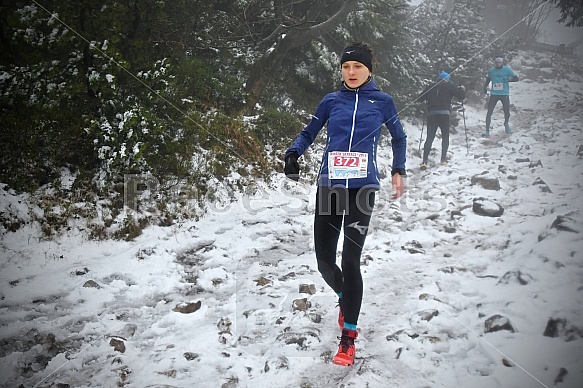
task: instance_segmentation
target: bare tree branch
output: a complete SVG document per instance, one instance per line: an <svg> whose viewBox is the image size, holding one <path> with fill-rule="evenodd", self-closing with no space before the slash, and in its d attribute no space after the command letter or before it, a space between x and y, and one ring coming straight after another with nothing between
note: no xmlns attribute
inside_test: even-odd
<svg viewBox="0 0 583 388"><path fill-rule="evenodd" d="M246 106L247 111L252 111L269 80L278 70L289 51L295 48L300 47L332 30L348 16L358 5L358 0L337 0L330 4L320 1L314 0L309 6L298 24L292 27L284 27L280 24L270 36L273 41L267 42L264 38L263 42L271 48L254 65L246 84L246 88L249 93ZM326 10L336 4L339 9L328 19L318 22ZM285 35L280 34L285 30Z"/></svg>

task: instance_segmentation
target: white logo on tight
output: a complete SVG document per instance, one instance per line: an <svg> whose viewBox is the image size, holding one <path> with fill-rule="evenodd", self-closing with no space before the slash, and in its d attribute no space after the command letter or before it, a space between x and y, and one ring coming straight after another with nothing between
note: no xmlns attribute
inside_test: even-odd
<svg viewBox="0 0 583 388"><path fill-rule="evenodd" d="M359 225L359 221L358 221L348 225L346 226L351 227L357 229L361 235L365 235L367 231L368 227L369 226L361 226Z"/></svg>

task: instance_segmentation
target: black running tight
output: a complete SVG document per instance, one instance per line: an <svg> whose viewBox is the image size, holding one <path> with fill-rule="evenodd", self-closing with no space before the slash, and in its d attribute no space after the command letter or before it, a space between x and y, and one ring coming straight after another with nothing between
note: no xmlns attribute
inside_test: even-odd
<svg viewBox="0 0 583 388"><path fill-rule="evenodd" d="M362 302L363 292L363 283L360 268L360 259L374 205L376 189L369 188L351 189L340 187L319 187L316 196L316 204L314 226L315 251L319 271L328 285L337 293L342 292L342 305L345 322L356 325L358 320ZM341 229L344 233L344 241L342 251L341 269L336 263L336 252Z"/></svg>
<svg viewBox="0 0 583 388"><path fill-rule="evenodd" d="M422 160L425 165L428 161L428 158L438 127L441 129L442 139L441 161L447 161L447 153L449 145L450 119L449 114L438 114L436 115L431 115L427 117L427 137L424 146L423 158Z"/></svg>
<svg viewBox="0 0 583 388"><path fill-rule="evenodd" d="M504 115L504 125L508 124L510 116L510 101L508 95L491 95L488 101L488 108L486 116L486 129L488 130L490 129L491 119L494 109L498 101L501 101L502 103Z"/></svg>

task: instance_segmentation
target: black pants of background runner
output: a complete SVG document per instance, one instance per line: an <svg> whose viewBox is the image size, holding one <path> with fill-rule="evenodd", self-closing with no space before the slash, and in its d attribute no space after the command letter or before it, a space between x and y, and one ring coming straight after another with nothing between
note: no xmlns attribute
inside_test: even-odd
<svg viewBox="0 0 583 388"><path fill-rule="evenodd" d="M342 292L342 306L345 322L356 325L361 307L363 292L363 282L360 267L360 259L375 201L375 189L368 188L354 189L348 189L341 187L319 187L316 196L316 204L314 226L315 251L318 265L318 269L326 283L337 293ZM341 269L336 263L336 255L338 242L341 230L345 233L342 251Z"/></svg>
<svg viewBox="0 0 583 388"><path fill-rule="evenodd" d="M488 130L490 129L491 119L494 109L499 100L502 104L504 113L504 125L508 124L510 115L510 108L509 95L490 95L488 102L488 108L486 118L486 127Z"/></svg>
<svg viewBox="0 0 583 388"><path fill-rule="evenodd" d="M442 142L441 161L447 161L447 153L449 145L449 137L450 119L449 115L441 114L436 115L431 115L427 117L427 136L426 140L424 144L423 163L426 164L428 160L428 158L438 127L441 129L442 138Z"/></svg>

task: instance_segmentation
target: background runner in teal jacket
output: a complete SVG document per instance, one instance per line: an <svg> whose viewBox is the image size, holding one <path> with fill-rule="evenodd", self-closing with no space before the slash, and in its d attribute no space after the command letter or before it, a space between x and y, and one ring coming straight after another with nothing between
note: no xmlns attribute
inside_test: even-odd
<svg viewBox="0 0 583 388"><path fill-rule="evenodd" d="M338 351L332 361L339 365L353 365L356 348L354 342L358 335L357 324L363 298L363 283L360 267L360 259L375 201L375 194L380 188L380 176L377 163L377 149L383 126L388 127L392 140L393 159L392 166L392 183L395 199L404 193L404 185L401 176L405 174L406 150L406 136L397 113L392 97L378 89L372 80L373 56L371 47L363 43L353 43L343 50L340 60L343 84L340 90L326 95L319 105L310 122L298 136L285 154L285 175L296 181L299 177L299 164L297 160L315 140L320 130L327 124L327 141L318 176L314 224L314 243L318 269L325 281L339 296L339 308L338 323L342 332ZM340 233L343 229L344 233L341 268L336 263L336 254Z"/></svg>
<svg viewBox="0 0 583 388"><path fill-rule="evenodd" d="M495 58L495 66L489 70L484 87L484 94L487 94L487 88L491 81L492 84L490 92L490 97L488 101L488 109L486 117L486 130L483 136L488 138L490 134L491 116L498 101L502 102L504 114L504 125L506 134L510 134L511 130L509 125L510 109L510 103L509 96L510 92L509 87L509 82L517 82L519 79L513 70L508 66L503 65L504 61L502 57Z"/></svg>

